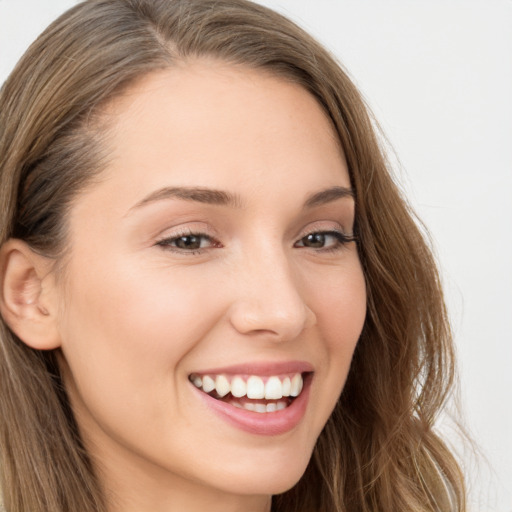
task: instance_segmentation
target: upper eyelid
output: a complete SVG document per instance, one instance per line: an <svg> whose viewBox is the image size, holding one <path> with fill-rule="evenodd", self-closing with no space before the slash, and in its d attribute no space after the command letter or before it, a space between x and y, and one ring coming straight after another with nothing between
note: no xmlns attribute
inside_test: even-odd
<svg viewBox="0 0 512 512"><path fill-rule="evenodd" d="M156 240L167 240L177 238L184 236L202 236L214 239L219 236L215 230L201 222L199 226L195 225L182 227L171 227L160 231L158 235L154 236Z"/></svg>
<svg viewBox="0 0 512 512"><path fill-rule="evenodd" d="M296 232L295 236L291 236L297 240L309 234L317 232L336 232L346 236L353 236L353 223L351 220L346 223L352 229L346 229L343 222L339 220L330 220L324 219L310 222L304 227ZM200 235L214 239L220 237L216 229L202 221L197 223L191 222L192 225L180 227L170 227L162 231L156 238L161 239L170 239L188 235Z"/></svg>
<svg viewBox="0 0 512 512"><path fill-rule="evenodd" d="M303 235L302 235L298 238L301 238L310 234L315 233L336 233L347 236L351 236L352 234L348 232L344 229L340 227L341 228L323 227L314 227L310 229L305 230Z"/></svg>
<svg viewBox="0 0 512 512"><path fill-rule="evenodd" d="M217 248L222 247L222 243L212 235L192 228L188 228L185 230L159 238L156 242L156 245L165 246L164 242L168 242L176 240L182 237L191 236L201 237L207 239L213 247ZM312 228L306 231L303 231L302 234L295 239L294 245L310 235L316 233L333 234L337 234L345 238L347 242L356 241L357 237L352 233L346 233L343 229L323 228L317 227L319 228ZM196 251L209 249L207 248L196 249ZM188 252L187 250L177 248L178 250Z"/></svg>
<svg viewBox="0 0 512 512"><path fill-rule="evenodd" d="M160 244L167 241L176 240L183 237L192 236L205 238L213 242L219 243L214 236L203 232L191 230L186 232L180 232L173 234L163 236L157 239L156 244Z"/></svg>
<svg viewBox="0 0 512 512"><path fill-rule="evenodd" d="M353 242L357 242L357 237L353 234L347 234L341 231L335 230L314 230L309 232L297 240L294 245L301 242L311 234L322 233L320 234L335 236L339 244L344 245Z"/></svg>
<svg viewBox="0 0 512 512"><path fill-rule="evenodd" d="M338 221L315 221L307 225L305 229L300 230L299 234L297 239L300 239L310 234L319 232L328 233L337 233L344 236L348 237L352 237L354 232L352 223L348 223L351 229L346 229L342 223ZM330 223L326 226L326 222Z"/></svg>

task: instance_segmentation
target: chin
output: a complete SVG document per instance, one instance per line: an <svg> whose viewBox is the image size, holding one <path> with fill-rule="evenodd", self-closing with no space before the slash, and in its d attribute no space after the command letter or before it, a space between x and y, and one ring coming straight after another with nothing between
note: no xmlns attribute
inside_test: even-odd
<svg viewBox="0 0 512 512"><path fill-rule="evenodd" d="M228 472L223 472L221 477L215 486L223 489L227 492L246 495L275 495L284 493L296 485L303 475L309 463L310 458L306 450L304 450L305 456L300 458L300 460L296 457L289 457L285 460L278 461L270 457L264 462L256 461L252 464L240 464L238 468L234 468Z"/></svg>

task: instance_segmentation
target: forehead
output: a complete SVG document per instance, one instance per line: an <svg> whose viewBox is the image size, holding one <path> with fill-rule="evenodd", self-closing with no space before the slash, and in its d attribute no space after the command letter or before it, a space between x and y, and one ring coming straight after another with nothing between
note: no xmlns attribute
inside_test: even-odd
<svg viewBox="0 0 512 512"><path fill-rule="evenodd" d="M163 186L200 186L233 190L238 194L257 195L256 191L264 189L266 194L286 188L287 193L298 195L298 200L316 189L339 185L350 186L343 153L331 122L315 98L301 86L261 71L213 61L197 61L147 75L135 85L127 90L110 105L107 113L111 121L108 140L109 164L106 174L110 182L116 182L119 194L134 204L144 194Z"/></svg>

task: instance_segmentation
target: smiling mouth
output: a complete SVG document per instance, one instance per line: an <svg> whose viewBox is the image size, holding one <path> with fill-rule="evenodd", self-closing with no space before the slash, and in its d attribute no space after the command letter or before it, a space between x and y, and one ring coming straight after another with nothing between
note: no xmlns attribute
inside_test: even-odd
<svg viewBox="0 0 512 512"><path fill-rule="evenodd" d="M270 376L244 375L210 374L201 375L197 374L190 374L189 379L196 388L216 399L237 408L257 413L273 413L287 409L301 393L304 386L304 380L309 373L294 373Z"/></svg>

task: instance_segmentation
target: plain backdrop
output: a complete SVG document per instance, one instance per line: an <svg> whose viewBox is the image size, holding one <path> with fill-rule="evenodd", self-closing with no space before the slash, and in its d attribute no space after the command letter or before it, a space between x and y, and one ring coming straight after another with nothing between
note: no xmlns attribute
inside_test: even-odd
<svg viewBox="0 0 512 512"><path fill-rule="evenodd" d="M512 305L512 0L261 0L260 2L288 15L320 39L342 62L364 94L394 149L395 172L412 204L430 230L441 266L459 354L460 386L464 415L463 423L480 447L481 455L477 458L460 441L446 421L440 426L460 452L471 488L471 510L479 512L512 512ZM24 50L51 20L76 2L72 0L0 0L0 83L4 80Z"/></svg>

